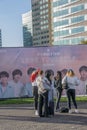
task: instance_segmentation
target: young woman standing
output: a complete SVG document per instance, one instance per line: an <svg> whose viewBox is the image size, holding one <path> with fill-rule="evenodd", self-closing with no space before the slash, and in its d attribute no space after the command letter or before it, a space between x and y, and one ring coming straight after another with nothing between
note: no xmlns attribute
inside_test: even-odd
<svg viewBox="0 0 87 130"><path fill-rule="evenodd" d="M75 75L74 71L71 69L69 71L68 69L66 76L63 78L62 83L62 84L66 84L67 82L68 87L66 91L67 96L68 100L69 113L72 113L71 108L71 97L75 108L75 112L78 113L77 105L75 97L76 97L75 90L75 86L79 85L80 80L79 82L79 80Z"/></svg>
<svg viewBox="0 0 87 130"><path fill-rule="evenodd" d="M62 86L62 78L61 71L57 71L57 74L54 80L54 86L56 89L57 94L56 103L56 111L58 111L60 106L59 105L62 93L62 89L63 91Z"/></svg>

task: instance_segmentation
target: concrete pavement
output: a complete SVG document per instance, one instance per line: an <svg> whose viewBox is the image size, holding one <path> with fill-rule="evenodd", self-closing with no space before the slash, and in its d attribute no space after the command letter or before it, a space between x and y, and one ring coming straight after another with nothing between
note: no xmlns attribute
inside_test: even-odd
<svg viewBox="0 0 87 130"><path fill-rule="evenodd" d="M87 130L87 103L79 103L78 105L80 112L79 114L75 114L75 113L70 114L66 113L67 114L61 113L55 113L55 116L51 118L41 118L37 116L34 115L34 109L32 105L25 104L17 105L0 105L0 130Z"/></svg>

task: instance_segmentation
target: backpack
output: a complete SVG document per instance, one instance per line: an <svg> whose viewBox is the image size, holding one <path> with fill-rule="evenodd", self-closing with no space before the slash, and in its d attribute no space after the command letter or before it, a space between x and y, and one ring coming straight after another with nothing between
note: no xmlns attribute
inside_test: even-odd
<svg viewBox="0 0 87 130"><path fill-rule="evenodd" d="M60 109L60 113L68 113L69 111L70 110L66 107L61 107Z"/></svg>

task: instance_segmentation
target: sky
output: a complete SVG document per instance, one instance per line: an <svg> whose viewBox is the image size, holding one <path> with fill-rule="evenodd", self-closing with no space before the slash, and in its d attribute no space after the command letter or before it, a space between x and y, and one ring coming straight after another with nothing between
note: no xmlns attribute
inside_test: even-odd
<svg viewBox="0 0 87 130"><path fill-rule="evenodd" d="M22 14L28 12L30 9L31 11L31 0L0 0L0 28L2 31L2 47L19 47L23 46L23 38L22 23Z"/></svg>

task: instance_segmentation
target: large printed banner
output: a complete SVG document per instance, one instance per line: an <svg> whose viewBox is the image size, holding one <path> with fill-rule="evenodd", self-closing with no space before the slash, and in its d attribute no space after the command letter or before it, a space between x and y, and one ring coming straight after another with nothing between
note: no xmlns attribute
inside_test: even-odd
<svg viewBox="0 0 87 130"><path fill-rule="evenodd" d="M1 48L0 51L0 72L3 72L1 73L0 74L0 98L10 98L26 96L27 95L31 97L32 95L32 88L29 82L29 76L27 73L27 71L30 67L39 68L43 70L52 69L56 76L56 71L60 70L69 69L73 69L76 75L79 77L80 81L80 85L76 87L76 93L79 95L86 95L87 93L87 52L87 45L74 45L72 46L62 46L44 47L26 48ZM17 75L15 70L19 70L21 71L19 76ZM3 73L8 77L6 78L4 78ZM4 85L7 81L8 82L7 86ZM2 83L3 81L3 84Z"/></svg>

